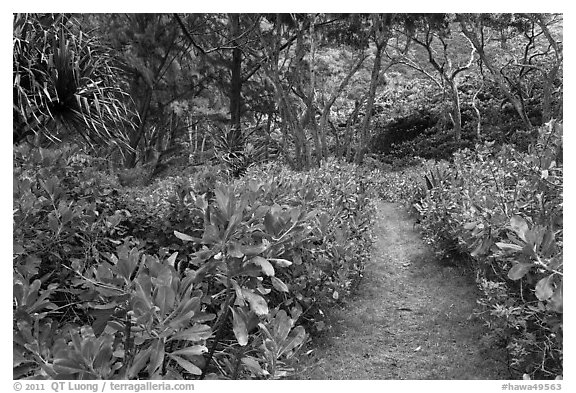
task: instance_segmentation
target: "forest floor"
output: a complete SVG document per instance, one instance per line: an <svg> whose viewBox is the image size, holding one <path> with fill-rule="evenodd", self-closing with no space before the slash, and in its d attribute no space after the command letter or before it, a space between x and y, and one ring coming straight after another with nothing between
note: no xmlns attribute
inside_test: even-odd
<svg viewBox="0 0 576 393"><path fill-rule="evenodd" d="M478 296L475 282L470 273L449 263L436 261L432 250L425 244L414 226L414 221L401 205L378 201L374 232L376 237L371 259L367 263L363 279L355 295L340 308L331 309L329 316L332 328L314 342L314 349L299 362L295 378L320 380L339 379L431 379L444 380L473 379L510 379L501 351L482 349L480 341L487 328L473 314Z"/></svg>

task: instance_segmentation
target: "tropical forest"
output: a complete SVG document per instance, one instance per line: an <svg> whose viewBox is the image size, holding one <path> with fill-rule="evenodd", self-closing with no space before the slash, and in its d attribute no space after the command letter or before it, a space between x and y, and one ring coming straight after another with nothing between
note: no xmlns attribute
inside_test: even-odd
<svg viewBox="0 0 576 393"><path fill-rule="evenodd" d="M228 13L19 14L13 14L13 294L13 380L316 380L347 379L402 380L562 380L563 367L563 15L550 13L436 13L432 14Z"/></svg>

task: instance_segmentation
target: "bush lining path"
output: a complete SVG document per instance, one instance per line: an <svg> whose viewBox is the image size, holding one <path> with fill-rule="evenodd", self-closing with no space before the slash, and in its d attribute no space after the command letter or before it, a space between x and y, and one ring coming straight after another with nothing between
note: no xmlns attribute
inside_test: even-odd
<svg viewBox="0 0 576 393"><path fill-rule="evenodd" d="M374 231L376 238L371 260L367 262L364 278L358 289L357 295L351 298L343 308L332 310L330 316L333 328L318 340L318 346L298 367L297 378L304 379L510 379L501 351L482 349L480 341L487 328L471 314L476 306L477 290L473 278L459 268L435 261L431 250L422 240L408 214L400 205L378 201L376 205L376 217Z"/></svg>

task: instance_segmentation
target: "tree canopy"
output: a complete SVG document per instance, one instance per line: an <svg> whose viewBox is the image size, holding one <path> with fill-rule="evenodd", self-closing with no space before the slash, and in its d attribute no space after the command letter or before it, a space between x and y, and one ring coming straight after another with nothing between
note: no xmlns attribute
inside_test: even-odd
<svg viewBox="0 0 576 393"><path fill-rule="evenodd" d="M199 158L218 149L222 155L246 150L248 144L259 148L250 151L248 161L269 157L271 148L293 167L306 170L332 155L362 162L364 155L393 150L392 141L407 141L425 132L450 134L456 143L485 138L511 140L517 131L529 131L551 119L562 117L562 15L556 14L92 14L67 15L19 14L14 15L14 143L18 143L38 134L51 139L78 134L91 143L98 140L118 144L127 167L148 162L180 145ZM390 125L400 119L425 114L431 119L427 127L417 132L406 131L400 139L393 136ZM224 133L241 145L221 147L214 143L213 136Z"/></svg>

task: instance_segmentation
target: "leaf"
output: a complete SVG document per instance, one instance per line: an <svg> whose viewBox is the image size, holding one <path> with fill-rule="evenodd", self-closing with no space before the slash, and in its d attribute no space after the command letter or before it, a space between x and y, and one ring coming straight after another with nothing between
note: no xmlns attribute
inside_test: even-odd
<svg viewBox="0 0 576 393"><path fill-rule="evenodd" d="M166 259L167 264L168 264L173 267L174 267L175 262L178 254L178 252L174 252L174 253L170 255L171 256Z"/></svg>
<svg viewBox="0 0 576 393"><path fill-rule="evenodd" d="M432 183L429 179L427 175L424 176L426 182L427 188L428 190L432 190L434 187Z"/></svg>
<svg viewBox="0 0 576 393"><path fill-rule="evenodd" d="M54 371L61 374L73 374L82 372L87 371L85 368L74 359L56 358L53 363Z"/></svg>
<svg viewBox="0 0 576 393"><path fill-rule="evenodd" d="M148 361L150 357L152 349L151 347L147 347L145 350L137 352L134 357L132 365L129 370L127 375L129 379L135 378L144 367Z"/></svg>
<svg viewBox="0 0 576 393"><path fill-rule="evenodd" d="M265 216L263 223L267 233L271 235L276 236L278 235L277 221L274 215L271 211L268 211Z"/></svg>
<svg viewBox="0 0 576 393"><path fill-rule="evenodd" d="M53 213L50 213L49 217L48 215L48 223L51 230L55 233L57 233L60 225L58 221L58 220Z"/></svg>
<svg viewBox="0 0 576 393"><path fill-rule="evenodd" d="M174 233L175 236L181 240L187 242L193 242L200 243L201 241L200 239L193 237L183 233L179 232L175 230Z"/></svg>
<svg viewBox="0 0 576 393"><path fill-rule="evenodd" d="M285 268L286 267L290 267L288 266L292 265L292 262L288 260L279 258L269 258L268 260L275 263L277 266Z"/></svg>
<svg viewBox="0 0 576 393"><path fill-rule="evenodd" d="M290 291L289 290L286 284L282 281L276 277L271 277L271 282L274 288L279 291L282 292L288 293Z"/></svg>
<svg viewBox="0 0 576 393"><path fill-rule="evenodd" d="M154 340L150 347L152 348L152 350L149 363L148 362L147 372L150 378L157 377L164 360L165 350L164 339L158 339Z"/></svg>
<svg viewBox="0 0 576 393"><path fill-rule="evenodd" d="M529 263L517 263L509 270L508 274L508 278L512 280L517 280L523 277L534 265L535 264Z"/></svg>
<svg viewBox="0 0 576 393"><path fill-rule="evenodd" d="M244 255L241 248L239 244L235 242L230 242L227 249L227 254L230 256L234 258L242 258Z"/></svg>
<svg viewBox="0 0 576 393"><path fill-rule="evenodd" d="M193 327L177 333L170 337L168 341L175 340L200 341L207 339L212 335L212 332L210 326L201 324L197 324L193 326Z"/></svg>
<svg viewBox="0 0 576 393"><path fill-rule="evenodd" d="M264 252L268 247L268 243L264 238L263 242L258 245L252 245L242 246L241 252L242 252L247 256L249 257L258 255Z"/></svg>
<svg viewBox="0 0 576 393"><path fill-rule="evenodd" d="M153 308L153 305L149 290L145 290L149 288L145 279L146 276L139 276L135 283L136 285L136 291L133 295L133 300L135 304L140 300L145 306L147 311Z"/></svg>
<svg viewBox="0 0 576 393"><path fill-rule="evenodd" d="M555 247L556 249L555 235L553 231L549 229L547 229L544 233L543 238L540 245L540 252L546 257L554 255Z"/></svg>
<svg viewBox="0 0 576 393"><path fill-rule="evenodd" d="M227 220L230 220L231 213L228 209L230 201L231 203L230 196L231 196L229 190L226 189L216 188L214 192L216 203L219 209L224 215Z"/></svg>
<svg viewBox="0 0 576 393"><path fill-rule="evenodd" d="M293 321L289 318L287 314L284 310L280 310L276 315L273 322L271 327L275 336L276 341L280 343L286 340L291 329L293 325Z"/></svg>
<svg viewBox="0 0 576 393"><path fill-rule="evenodd" d="M170 312L174 304L175 298L175 294L171 287L167 286L168 285L164 285L157 288L154 300L155 305L159 307L160 311L160 315L163 317L169 312Z"/></svg>
<svg viewBox="0 0 576 393"><path fill-rule="evenodd" d="M306 332L302 326L296 326L292 331L283 346L278 356L280 356L288 352L297 347L303 343L306 337Z"/></svg>
<svg viewBox="0 0 576 393"><path fill-rule="evenodd" d="M200 323L207 322L215 319L217 315L213 314L204 312L199 312L194 315L194 316L189 320L193 322Z"/></svg>
<svg viewBox="0 0 576 393"><path fill-rule="evenodd" d="M275 272L273 267L268 260L264 258L259 256L254 256L249 262L257 265L261 267L262 272L268 276L274 276Z"/></svg>
<svg viewBox="0 0 576 393"><path fill-rule="evenodd" d="M476 222L471 222L464 224L463 228L467 230L471 230L475 229L477 225Z"/></svg>
<svg viewBox="0 0 576 393"><path fill-rule="evenodd" d="M169 356L173 359L183 368L189 373L193 375L200 375L202 374L202 370L191 362L187 360L175 355L169 354Z"/></svg>
<svg viewBox="0 0 576 393"><path fill-rule="evenodd" d="M106 309L102 310L94 309L89 311L91 315L95 317L94 321L92 325L92 328L96 337L100 336L104 330L107 324L114 313L116 309L112 308L110 309Z"/></svg>
<svg viewBox="0 0 576 393"><path fill-rule="evenodd" d="M523 249L524 248L520 246L515 244L506 243L500 242L495 243L500 249L505 250L517 252L521 252Z"/></svg>
<svg viewBox="0 0 576 393"><path fill-rule="evenodd" d="M548 306L548 308L554 311L559 313L563 313L563 287L562 282L561 282L554 292L553 296L549 299Z"/></svg>
<svg viewBox="0 0 576 393"><path fill-rule="evenodd" d="M231 234L233 234L236 227L242 220L242 211L233 214L229 221L228 225L225 231L224 237L225 239L229 239Z"/></svg>
<svg viewBox="0 0 576 393"><path fill-rule="evenodd" d="M233 331L236 338L239 344L243 346L247 345L248 341L248 334L245 322L241 314L236 311L233 307L230 307L233 315Z"/></svg>
<svg viewBox="0 0 576 393"><path fill-rule="evenodd" d="M537 298L541 301L545 301L551 298L554 293L553 282L553 275L548 276L543 278L536 284L535 290L535 294Z"/></svg>
<svg viewBox="0 0 576 393"><path fill-rule="evenodd" d="M176 350L176 351L171 352L171 355L192 356L201 355L207 352L207 347L203 345L194 345L189 347L188 347Z"/></svg>
<svg viewBox="0 0 576 393"><path fill-rule="evenodd" d="M189 326L191 321L195 314L194 311L190 311L187 313L183 313L185 314L180 313L177 317L173 318L167 325L176 330L179 330L187 326Z"/></svg>
<svg viewBox="0 0 576 393"><path fill-rule="evenodd" d="M262 375L268 372L262 369L260 365L255 359L247 357L243 357L241 361L245 366L258 375Z"/></svg>
<svg viewBox="0 0 576 393"><path fill-rule="evenodd" d="M261 296L254 293L250 290L242 287L241 291L242 295L249 303L251 308L256 314L260 316L268 314L268 308L266 300Z"/></svg>
<svg viewBox="0 0 576 393"><path fill-rule="evenodd" d="M526 232L527 232L529 228L527 223L522 217L518 215L514 215L511 219L510 221L510 225L511 227L514 231L522 240L526 241Z"/></svg>
<svg viewBox="0 0 576 393"><path fill-rule="evenodd" d="M220 240L220 233L217 226L214 224L211 224L207 225L204 231L202 238L199 242L206 244L215 244L219 242Z"/></svg>
<svg viewBox="0 0 576 393"><path fill-rule="evenodd" d="M178 306L175 311L175 314L179 316L183 315L187 315L190 312L197 313L200 309L201 301L201 297L193 297L189 299L188 298L185 302L183 297L183 300L182 298Z"/></svg>
<svg viewBox="0 0 576 393"><path fill-rule="evenodd" d="M475 257L479 255L483 255L489 250L491 245L492 245L492 237L488 236L482 239L482 240L478 245L475 250L472 251L470 255L473 257Z"/></svg>
<svg viewBox="0 0 576 393"><path fill-rule="evenodd" d="M116 265L119 273L125 278L126 282L129 282L133 273L137 266L140 256L140 251L135 248L128 250L128 248L124 246L119 249L118 254L118 261Z"/></svg>

